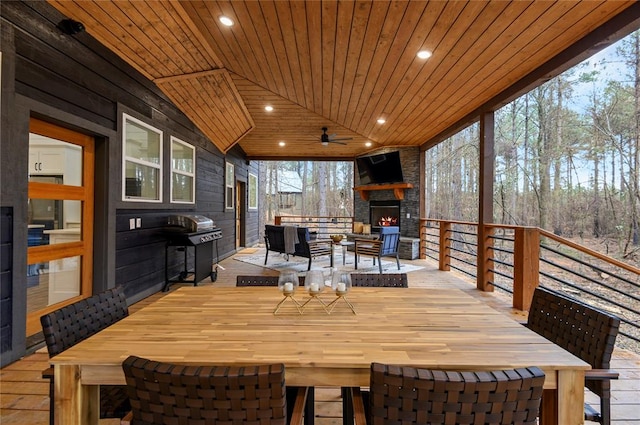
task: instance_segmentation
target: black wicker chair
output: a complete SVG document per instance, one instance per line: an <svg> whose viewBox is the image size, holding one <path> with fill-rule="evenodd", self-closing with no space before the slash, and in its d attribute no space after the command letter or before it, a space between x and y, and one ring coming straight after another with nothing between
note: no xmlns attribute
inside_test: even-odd
<svg viewBox="0 0 640 425"><path fill-rule="evenodd" d="M390 287L407 288L408 284L407 273L401 273L377 274L355 273L351 273L352 286L357 287Z"/></svg>
<svg viewBox="0 0 640 425"><path fill-rule="evenodd" d="M50 358L102 330L128 315L128 308L125 295L121 287L116 287L66 306L45 315L41 316L40 320L48 352ZM100 389L100 418L122 418L131 410L125 386L102 385ZM50 380L50 424L54 424L54 389L55 389L53 368L51 367L42 372L42 377Z"/></svg>
<svg viewBox="0 0 640 425"><path fill-rule="evenodd" d="M371 364L370 392L366 393L357 388L353 389L353 398L356 425L426 424L459 425L471 424L514 425L535 425L537 421L545 377L544 373L537 367L492 371L472 371L460 372L412 368L375 363Z"/></svg>
<svg viewBox="0 0 640 425"><path fill-rule="evenodd" d="M618 379L618 373L610 369L610 361L619 329L620 319L609 313L597 309L579 301L549 290L538 287L534 293L526 326L537 333L590 364L593 369L585 372L585 386L600 398L600 412L585 403L585 419L606 425L610 425L611 417L610 401L611 393L610 379ZM545 406L549 405L546 401Z"/></svg>
<svg viewBox="0 0 640 425"><path fill-rule="evenodd" d="M306 388L300 388L293 399L287 400L285 382L285 369L283 364L252 366L204 366L182 365L158 362L135 356L129 356L122 365L132 406L132 411L123 422L136 425L175 424L195 423L204 425L225 423L231 425L250 424L272 425L301 424L306 398ZM288 410L287 403L293 404Z"/></svg>

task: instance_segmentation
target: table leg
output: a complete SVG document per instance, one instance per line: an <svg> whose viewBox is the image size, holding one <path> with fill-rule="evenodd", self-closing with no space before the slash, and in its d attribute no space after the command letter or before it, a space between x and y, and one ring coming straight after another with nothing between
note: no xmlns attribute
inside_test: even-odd
<svg viewBox="0 0 640 425"><path fill-rule="evenodd" d="M304 425L314 425L315 415L315 387L309 387L307 395L307 399L305 405L304 421Z"/></svg>
<svg viewBox="0 0 640 425"><path fill-rule="evenodd" d="M80 367L72 365L54 365L55 382L55 425L75 424L98 425L99 421L99 408L100 404L99 393L99 386L83 386L80 381L81 377Z"/></svg>
<svg viewBox="0 0 640 425"><path fill-rule="evenodd" d="M559 370L557 373L557 394L558 410L557 423L564 425L577 425L584 424L584 378L585 374L584 370Z"/></svg>
<svg viewBox="0 0 640 425"><path fill-rule="evenodd" d="M557 396L558 394L556 389L544 389L543 392L539 418L539 425L557 425L558 417L558 403Z"/></svg>
<svg viewBox="0 0 640 425"><path fill-rule="evenodd" d="M354 425L354 415L353 402L351 390L349 387L341 387L342 402L343 410L343 425Z"/></svg>

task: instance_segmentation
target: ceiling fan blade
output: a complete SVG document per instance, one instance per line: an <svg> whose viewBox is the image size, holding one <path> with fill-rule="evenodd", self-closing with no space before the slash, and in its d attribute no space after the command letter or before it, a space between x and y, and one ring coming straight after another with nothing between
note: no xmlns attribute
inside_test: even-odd
<svg viewBox="0 0 640 425"><path fill-rule="evenodd" d="M330 141L340 141L347 140L351 140L354 138L348 137L345 137L341 138L330 138Z"/></svg>
<svg viewBox="0 0 640 425"><path fill-rule="evenodd" d="M330 143L334 143L343 145L347 145L348 144L337 140L346 140L344 139L336 139L335 140L331 140L327 141Z"/></svg>

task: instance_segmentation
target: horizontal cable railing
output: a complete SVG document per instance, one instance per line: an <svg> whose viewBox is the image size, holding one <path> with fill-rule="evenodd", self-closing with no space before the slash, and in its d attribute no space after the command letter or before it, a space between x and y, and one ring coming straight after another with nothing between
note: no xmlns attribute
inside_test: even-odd
<svg viewBox="0 0 640 425"><path fill-rule="evenodd" d="M277 225L285 225L303 227L309 228L309 231L315 233L319 239L328 239L331 235L338 234L345 235L353 232L353 226L354 218L346 216L276 216L274 222Z"/></svg>
<svg viewBox="0 0 640 425"><path fill-rule="evenodd" d="M453 269L478 280L478 252L486 252L484 275L487 284L513 297L515 307L519 308L516 295L525 294L537 285L559 291L614 314L621 319L620 335L633 341L640 343L640 269L538 228L491 224L485 225L485 244L478 240L478 224L459 221L424 219L421 226L421 258L429 258L438 261L440 270ZM524 306L528 308L529 299L524 301Z"/></svg>

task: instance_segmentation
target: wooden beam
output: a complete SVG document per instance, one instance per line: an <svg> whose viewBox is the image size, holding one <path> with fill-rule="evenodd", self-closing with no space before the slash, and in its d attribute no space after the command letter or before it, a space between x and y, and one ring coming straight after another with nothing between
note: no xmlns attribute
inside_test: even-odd
<svg viewBox="0 0 640 425"><path fill-rule="evenodd" d="M493 280L492 263L493 254L490 251L492 244L491 236L493 232L492 228L484 225L493 223L493 195L494 165L494 111L488 111L483 114L480 122L479 165L480 172L479 193L477 241L478 246L477 265L477 285L478 289L489 292L493 292L494 287L489 283Z"/></svg>
<svg viewBox="0 0 640 425"><path fill-rule="evenodd" d="M413 184L409 183L395 183L393 184L367 185L359 186L354 187L354 191L359 192L362 199L366 201L369 199L369 191L389 190L393 190L395 198L399 200L404 200L404 190L413 188Z"/></svg>

